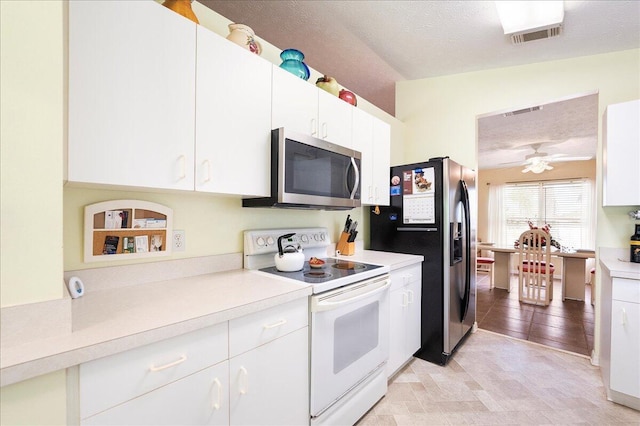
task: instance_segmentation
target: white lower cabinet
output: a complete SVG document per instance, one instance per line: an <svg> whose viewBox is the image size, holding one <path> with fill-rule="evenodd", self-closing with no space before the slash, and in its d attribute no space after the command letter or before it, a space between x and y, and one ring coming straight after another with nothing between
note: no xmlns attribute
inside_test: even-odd
<svg viewBox="0 0 640 426"><path fill-rule="evenodd" d="M309 425L309 360L308 299L301 299L273 308L255 313L229 322L230 376L230 425Z"/></svg>
<svg viewBox="0 0 640 426"><path fill-rule="evenodd" d="M309 425L309 416L308 326L288 335L230 359L230 425Z"/></svg>
<svg viewBox="0 0 640 426"><path fill-rule="evenodd" d="M229 397L228 390L229 364L227 360L214 366L210 367L145 394L84 420L81 424L88 425L229 425Z"/></svg>
<svg viewBox="0 0 640 426"><path fill-rule="evenodd" d="M640 410L640 280L616 277L611 277L603 267L601 289L602 326L601 339L601 368L607 396L612 401Z"/></svg>
<svg viewBox="0 0 640 426"><path fill-rule="evenodd" d="M78 369L77 381L70 380L69 395L79 394L78 412L68 414L74 424L78 418L81 425L309 425L309 366L308 299L303 298L239 318L162 341L81 364Z"/></svg>
<svg viewBox="0 0 640 426"><path fill-rule="evenodd" d="M421 294L421 264L417 264L391 272L390 329L389 360L387 364L387 377L394 375L412 356L420 348Z"/></svg>

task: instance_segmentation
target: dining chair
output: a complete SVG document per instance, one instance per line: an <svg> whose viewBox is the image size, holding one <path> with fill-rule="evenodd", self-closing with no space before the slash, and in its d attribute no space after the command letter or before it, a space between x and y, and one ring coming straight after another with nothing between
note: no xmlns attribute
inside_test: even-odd
<svg viewBox="0 0 640 426"><path fill-rule="evenodd" d="M484 272L488 273L490 286L490 290L494 288L494 267L495 259L490 257L476 257L477 269L478 272Z"/></svg>
<svg viewBox="0 0 640 426"><path fill-rule="evenodd" d="M541 229L530 229L521 234L518 241L519 257L518 267L519 271L519 299L521 302L545 306L549 304L553 297L553 279L554 267L550 260L551 254L550 235Z"/></svg>

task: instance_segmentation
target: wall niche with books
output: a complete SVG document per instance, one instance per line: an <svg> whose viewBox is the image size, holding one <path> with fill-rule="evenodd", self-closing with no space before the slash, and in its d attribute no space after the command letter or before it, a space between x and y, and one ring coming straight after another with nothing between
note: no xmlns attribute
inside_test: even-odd
<svg viewBox="0 0 640 426"><path fill-rule="evenodd" d="M171 254L171 243L173 216L173 209L156 203L137 200L112 200L85 206L84 227L85 225L84 261L89 262L167 256Z"/></svg>

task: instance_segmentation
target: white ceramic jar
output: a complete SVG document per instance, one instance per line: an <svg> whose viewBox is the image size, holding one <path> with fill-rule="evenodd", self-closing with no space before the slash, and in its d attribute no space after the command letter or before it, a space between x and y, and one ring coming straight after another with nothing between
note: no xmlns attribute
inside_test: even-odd
<svg viewBox="0 0 640 426"><path fill-rule="evenodd" d="M230 34L226 38L231 41L245 48L253 53L260 55L262 51L261 45L255 38L255 34L253 30L249 27L243 24L229 24Z"/></svg>

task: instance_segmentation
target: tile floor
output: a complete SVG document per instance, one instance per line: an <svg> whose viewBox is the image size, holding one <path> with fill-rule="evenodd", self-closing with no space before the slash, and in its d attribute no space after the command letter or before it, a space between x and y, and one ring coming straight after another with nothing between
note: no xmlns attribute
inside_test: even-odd
<svg viewBox="0 0 640 426"><path fill-rule="evenodd" d="M443 367L415 358L390 382L387 394L358 422L357 426L384 425L539 424L640 425L640 412L606 401L599 368L591 365L588 358L480 329L467 339L447 365Z"/></svg>
<svg viewBox="0 0 640 426"><path fill-rule="evenodd" d="M554 298L548 306L537 306L519 302L517 276L512 277L511 293L501 289L490 289L488 274L478 274L477 287L477 311L476 316L479 328L568 351L590 356L594 346L594 335L595 309L590 303L590 285L586 286L586 302L569 300L562 301L561 292L561 281L554 281Z"/></svg>

